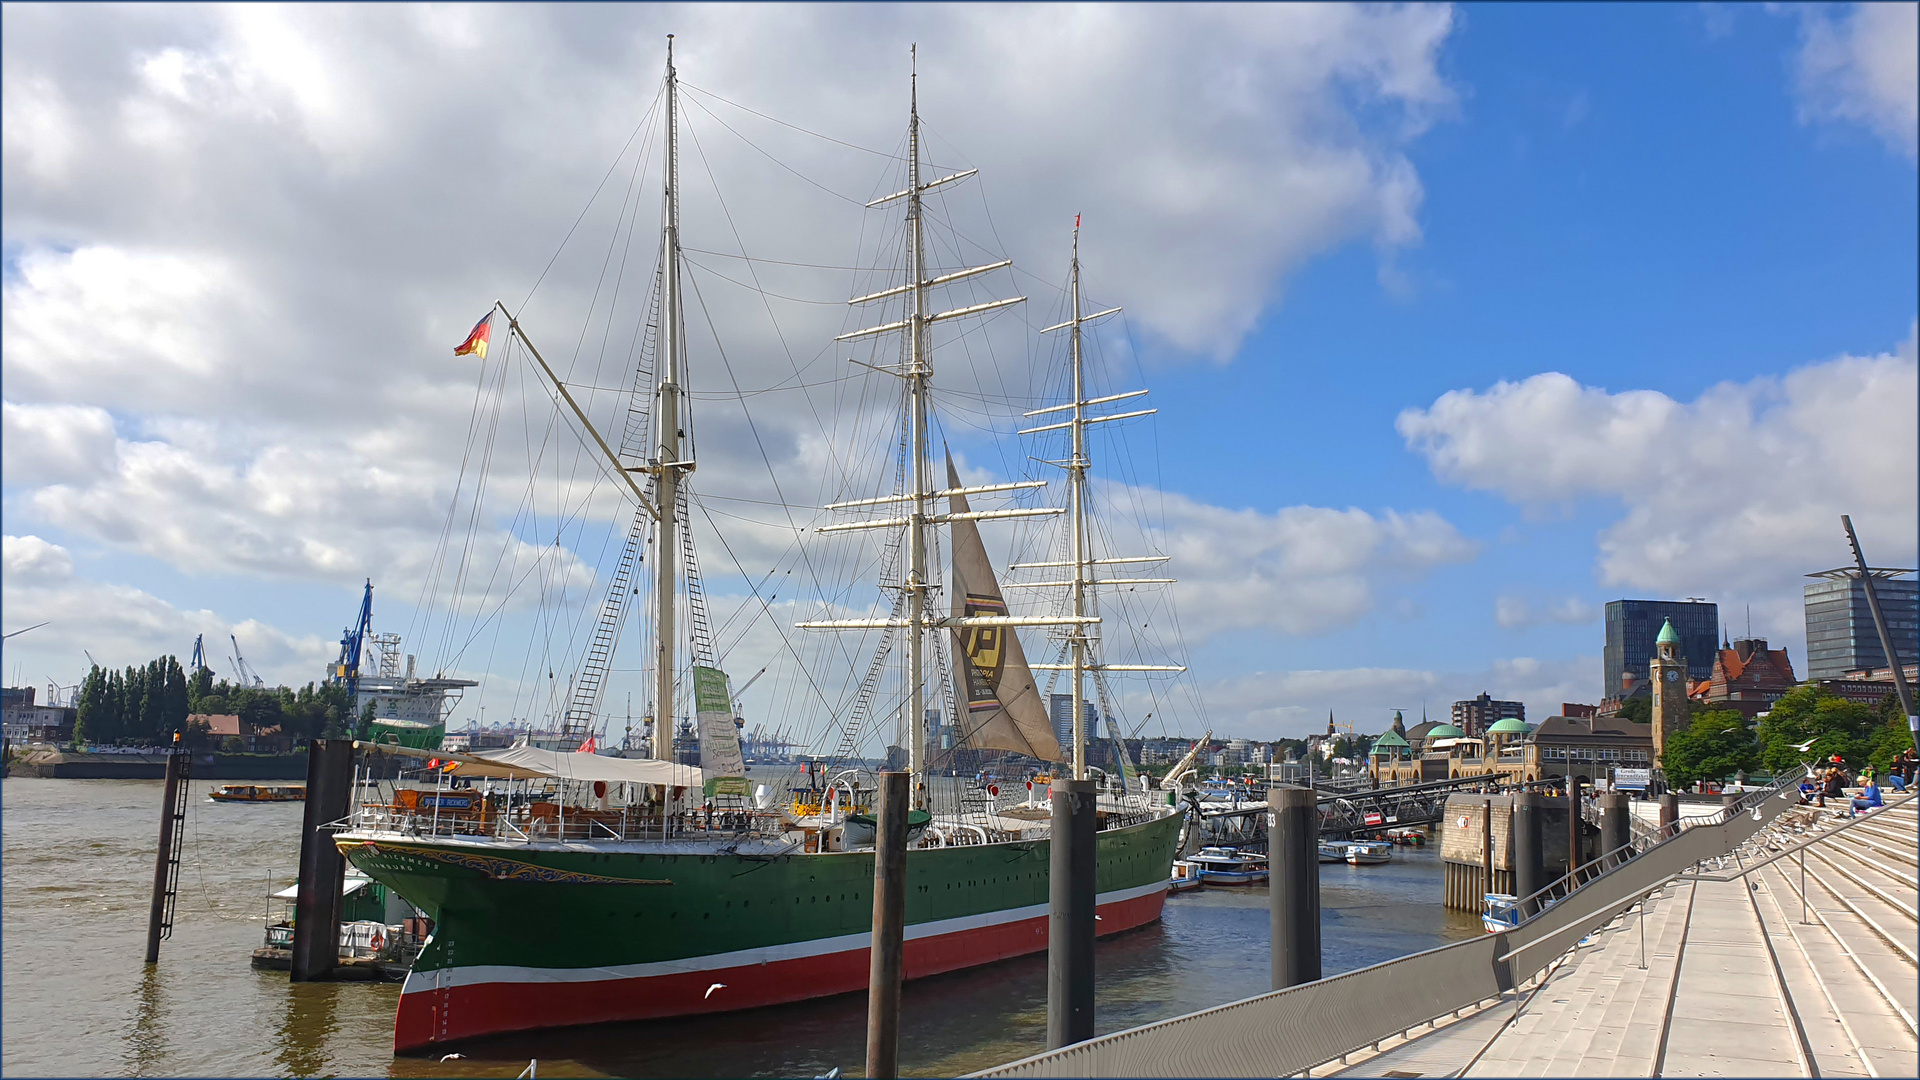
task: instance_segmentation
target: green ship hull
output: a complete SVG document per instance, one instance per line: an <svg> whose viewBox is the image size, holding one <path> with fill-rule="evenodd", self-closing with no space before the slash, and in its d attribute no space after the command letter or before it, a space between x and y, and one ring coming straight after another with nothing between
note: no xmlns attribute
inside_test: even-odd
<svg viewBox="0 0 1920 1080"><path fill-rule="evenodd" d="M509 843L351 830L335 840L353 864L432 916L436 927L405 983L395 1022L395 1052L423 1051L446 1043L501 1032L735 1010L861 990L867 987L874 859L870 851L806 854L742 844L733 850L697 841L626 843ZM911 850L908 854L906 976L912 979L1041 951L1047 946L1049 843L1042 839ZM1164 807L1147 821L1098 833L1097 892L1102 936L1150 923L1161 914L1181 823L1180 815Z"/></svg>

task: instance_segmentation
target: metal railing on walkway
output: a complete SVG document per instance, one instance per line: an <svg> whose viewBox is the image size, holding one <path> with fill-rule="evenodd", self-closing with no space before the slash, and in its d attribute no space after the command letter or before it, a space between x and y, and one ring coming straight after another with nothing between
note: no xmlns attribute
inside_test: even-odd
<svg viewBox="0 0 1920 1080"><path fill-rule="evenodd" d="M1576 887L1513 930L1448 945L1343 974L1100 1037L973 1074L994 1077L1058 1077L1291 1076L1505 994L1541 972L1585 936L1635 904L1643 895L1709 856L1733 849L1794 803L1794 793L1778 785L1752 792L1710 817L1692 819L1634 857L1597 867L1590 877L1575 870Z"/></svg>

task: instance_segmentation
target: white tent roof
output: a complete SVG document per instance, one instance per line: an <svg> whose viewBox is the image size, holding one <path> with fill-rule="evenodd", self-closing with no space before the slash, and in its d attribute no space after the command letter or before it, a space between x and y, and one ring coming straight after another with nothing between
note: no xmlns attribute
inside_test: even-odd
<svg viewBox="0 0 1920 1080"><path fill-rule="evenodd" d="M355 745L360 748L453 764L451 775L472 778L516 778L549 777L569 780L651 784L673 787L699 788L702 784L701 769L667 761L613 757L589 753L561 752L524 746L469 752L431 751L394 745L360 742Z"/></svg>
<svg viewBox="0 0 1920 1080"><path fill-rule="evenodd" d="M637 783L678 787L699 788L702 783L701 769L668 761L648 759L618 758L590 753L562 752L522 746L494 750L476 751L462 757L452 774L458 776L543 776L582 781L604 781L610 783Z"/></svg>

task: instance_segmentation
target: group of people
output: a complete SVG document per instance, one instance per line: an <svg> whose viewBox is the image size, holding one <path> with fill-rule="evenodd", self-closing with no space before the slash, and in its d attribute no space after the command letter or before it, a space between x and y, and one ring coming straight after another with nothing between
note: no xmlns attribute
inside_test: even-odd
<svg viewBox="0 0 1920 1080"><path fill-rule="evenodd" d="M1851 783L1843 758L1835 754L1818 774L1801 783L1800 788L1803 803L1824 807L1829 799L1842 799ZM1869 765L1860 772L1861 793L1848 801L1851 814L1883 806L1884 801L1874 766ZM1920 766L1920 759L1913 748L1907 748L1890 766L1886 779L1896 792L1904 792L1914 783L1916 766Z"/></svg>

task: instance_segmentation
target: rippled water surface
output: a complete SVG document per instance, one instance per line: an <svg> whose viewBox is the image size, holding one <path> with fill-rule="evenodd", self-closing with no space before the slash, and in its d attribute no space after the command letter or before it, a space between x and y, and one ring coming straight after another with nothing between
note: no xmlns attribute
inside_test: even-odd
<svg viewBox="0 0 1920 1080"><path fill-rule="evenodd" d="M391 1057L391 1023L399 987L388 984L289 984L284 973L255 972L247 961L261 941L266 891L292 882L298 855L299 804L214 805L197 783L187 828L175 930L155 968L142 963L161 791L160 781L86 781L7 778L0 789L0 935L5 941L0 983L0 1071L9 1076L513 1076L536 1058L541 1076L816 1076L836 1066L857 1075L864 1058L865 995L850 995L752 1012L508 1037L462 1046L458 1061ZM1099 944L1098 1029L1109 1032L1268 990L1266 890L1206 888L1170 898L1162 922ZM909 983L903 999L902 1067L915 1076L957 1074L1035 1052L1044 1045L1046 964L1043 955ZM1322 866L1324 967L1330 975L1476 934L1478 919L1441 909L1438 848L1397 851L1394 863L1375 867Z"/></svg>

